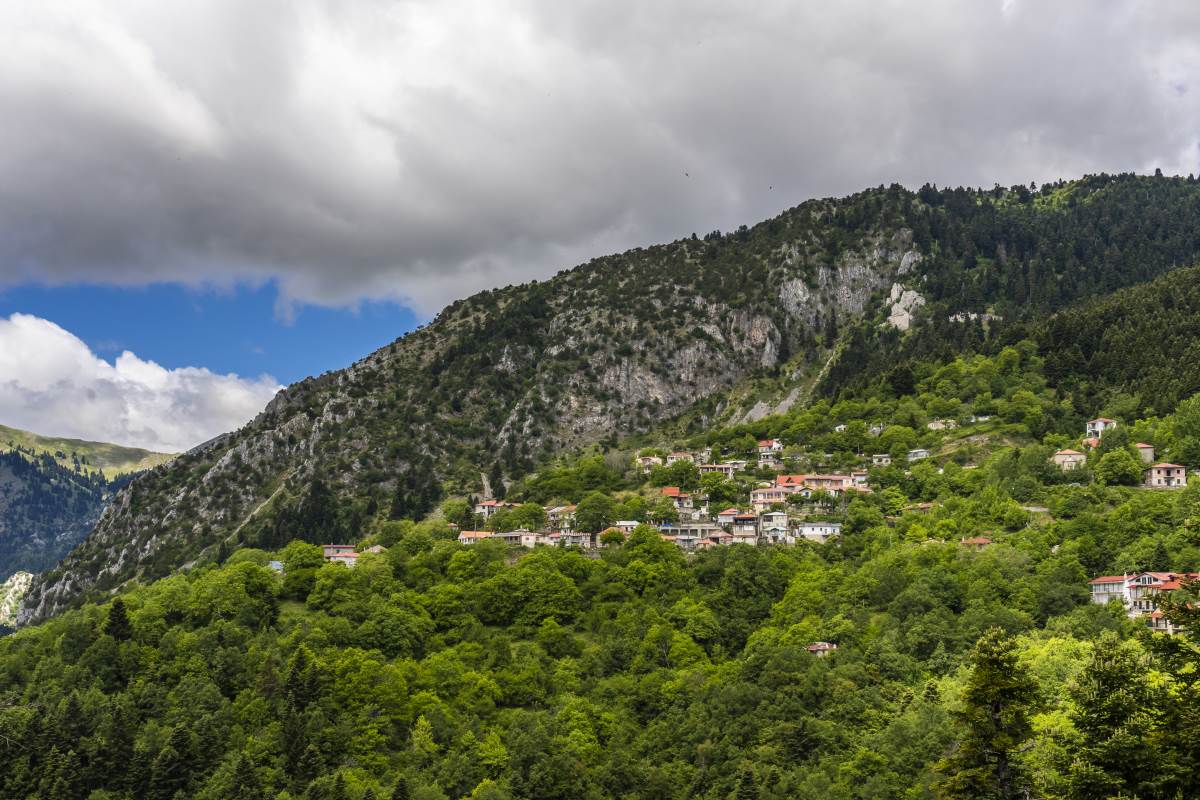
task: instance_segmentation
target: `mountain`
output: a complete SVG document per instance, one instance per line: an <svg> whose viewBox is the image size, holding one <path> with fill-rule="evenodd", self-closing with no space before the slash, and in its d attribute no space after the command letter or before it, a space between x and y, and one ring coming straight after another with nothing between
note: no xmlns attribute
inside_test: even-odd
<svg viewBox="0 0 1200 800"><path fill-rule="evenodd" d="M172 456L110 444L42 436L17 429L0 426L0 581L19 570L38 572L53 566L89 533L97 522L104 507L135 472L166 462Z"/></svg>
<svg viewBox="0 0 1200 800"><path fill-rule="evenodd" d="M686 549L651 523L603 532L599 549L511 544L498 535L461 537L446 520L468 511L460 498L423 522L372 519L352 542L359 552L354 567L327 561L321 547L295 540L278 549L240 548L225 559L136 586L0 639L0 797L93 800L237 798L547 800L628 798L802 800L1200 798L1195 718L1200 702L1200 595L1186 584L1200 566L1200 481L1167 490L1137 486L1144 465L1129 442L1145 442L1194 469L1200 452L1200 396L1188 398L1163 419L1121 419L1082 463L1063 471L1052 457L1081 438L1085 421L1047 377L1038 342L1026 339L995 352L909 362L911 381L883 381L835 401L823 397L746 424L709 426L686 444L745 462L729 479L682 461L644 474L628 453L564 458L509 487L518 500L572 495L578 529L599 533L614 519L661 522L688 493L708 493L711 510L746 507L763 482L790 485L800 471L824 485L836 471L865 470L871 492L791 492L771 516L835 533ZM782 475L757 459L764 433L781 443ZM486 525L500 534L538 504L491 516ZM654 449L679 448L669 433L649 432ZM931 455L909 462L914 447Z"/></svg>
<svg viewBox="0 0 1200 800"><path fill-rule="evenodd" d="M729 390L772 374L807 375L820 394L831 395L880 380L906 358L948 356L984 344L992 318L1010 325L1166 272L1200 257L1200 187L1193 179L1120 175L1049 184L1034 192L1022 186L989 190L883 187L840 199L812 200L758 225L603 257L543 281L482 293L450 305L431 323L344 369L284 389L251 424L136 479L106 511L90 537L56 568L38 577L27 598L23 620L39 619L136 579L151 580L242 546L275 547L296 537L312 541L352 538L374 517L422 517L446 492L482 493L486 474L498 488L561 453L647 431L710 405L715 414Z"/></svg>
<svg viewBox="0 0 1200 800"><path fill-rule="evenodd" d="M14 450L18 449L35 454L49 454L62 466L78 471L97 470L109 479L150 469L171 460L175 455L107 443L41 435L18 429L0 425L0 449Z"/></svg>

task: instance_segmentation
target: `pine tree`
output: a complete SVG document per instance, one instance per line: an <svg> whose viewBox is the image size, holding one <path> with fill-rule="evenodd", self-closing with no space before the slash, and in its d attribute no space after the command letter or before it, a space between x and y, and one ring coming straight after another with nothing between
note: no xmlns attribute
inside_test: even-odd
<svg viewBox="0 0 1200 800"><path fill-rule="evenodd" d="M735 800L759 800L760 794L756 779L752 769L748 764L742 767L735 792Z"/></svg>
<svg viewBox="0 0 1200 800"><path fill-rule="evenodd" d="M402 775L397 781L395 786L391 795L391 800L411 800L411 793L406 779Z"/></svg>
<svg viewBox="0 0 1200 800"><path fill-rule="evenodd" d="M117 597L112 603L103 629L104 633L110 636L117 641L126 641L132 637L132 627L128 617L127 610L122 598Z"/></svg>
<svg viewBox="0 0 1200 800"><path fill-rule="evenodd" d="M963 693L961 710L951 713L960 733L953 751L938 764L937 771L944 776L939 785L939 796L948 800L1023 800L1027 795L1027 780L1016 753L1031 733L1029 713L1036 696L1036 684L1018 664L1015 646L1002 630L994 627L980 639L969 658L972 669Z"/></svg>
<svg viewBox="0 0 1200 800"><path fill-rule="evenodd" d="M1082 739L1080 746L1073 748L1063 769L1066 779L1066 797L1083 800L1095 797L1128 796L1160 796L1152 782L1161 778L1166 772L1159 763L1164 754L1153 738L1156 724L1152 691L1145 677L1145 667L1131 649L1125 646L1112 634L1107 634L1096 644L1092 659L1071 690L1074 705L1073 722Z"/></svg>
<svg viewBox="0 0 1200 800"><path fill-rule="evenodd" d="M258 775L247 755L243 752L240 756L235 768L233 783L233 792L230 796L231 800L264 800L264 791Z"/></svg>
<svg viewBox="0 0 1200 800"><path fill-rule="evenodd" d="M348 794L343 775L339 772L336 777L333 787L329 795L329 800L349 800Z"/></svg>

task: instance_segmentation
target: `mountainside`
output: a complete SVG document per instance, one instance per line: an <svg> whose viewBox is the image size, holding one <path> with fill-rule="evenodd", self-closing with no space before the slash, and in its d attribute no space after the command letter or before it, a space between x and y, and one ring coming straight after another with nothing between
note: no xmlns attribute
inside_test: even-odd
<svg viewBox="0 0 1200 800"><path fill-rule="evenodd" d="M110 481L98 472L63 466L49 453L36 455L23 450L0 452L0 581L18 571L37 572L51 567L87 536L97 522L104 506L128 480L122 479Z"/></svg>
<svg viewBox="0 0 1200 800"><path fill-rule="evenodd" d="M60 465L79 471L97 470L110 479L126 474L147 470L169 461L174 455L108 443L41 435L18 429L0 425L0 449L21 449L30 453L51 455Z"/></svg>
<svg viewBox="0 0 1200 800"><path fill-rule="evenodd" d="M277 546L295 537L312 541L354 537L368 518L423 516L446 490L480 493L484 471L496 482L522 476L557 452L650 429L745 381L780 370L820 372L820 391L828 393L889 372L899 352L922 353L982 341L990 317L1027 320L1083 298L1145 280L1200 256L1200 189L1192 179L1099 177L1029 189L955 190L880 188L839 200L812 200L760 225L601 258L542 282L485 292L451 305L429 324L343 370L289 386L248 426L142 476L116 498L90 537L55 570L38 577L27 598L22 619L36 619L136 578L153 579L237 545Z"/></svg>

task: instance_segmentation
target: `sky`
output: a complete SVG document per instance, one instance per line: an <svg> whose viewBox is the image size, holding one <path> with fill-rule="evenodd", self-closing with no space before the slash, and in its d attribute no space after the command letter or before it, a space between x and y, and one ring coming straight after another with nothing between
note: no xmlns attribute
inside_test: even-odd
<svg viewBox="0 0 1200 800"><path fill-rule="evenodd" d="M445 303L479 290L547 276L598 255L760 220L811 197L841 195L879 184L1007 185L1119 171L1199 173L1200 6L1183 1L855 0L832 3L594 0L492 3L485 0L175 0L11 0L0 10L0 424L162 449L182 449L249 420L282 384L344 365L426 321ZM46 401L50 396L98 403L102 414Z"/></svg>

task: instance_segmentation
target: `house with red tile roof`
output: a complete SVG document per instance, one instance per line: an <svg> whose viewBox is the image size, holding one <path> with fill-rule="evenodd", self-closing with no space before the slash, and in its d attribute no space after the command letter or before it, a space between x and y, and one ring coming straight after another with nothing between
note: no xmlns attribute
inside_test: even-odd
<svg viewBox="0 0 1200 800"><path fill-rule="evenodd" d="M1152 444L1144 443L1136 443L1134 446L1143 462L1148 465L1154 463L1155 449Z"/></svg>
<svg viewBox="0 0 1200 800"><path fill-rule="evenodd" d="M1153 488L1178 489L1186 487L1187 481L1186 468L1181 465L1164 462L1153 465L1144 472L1144 482L1146 487Z"/></svg>
<svg viewBox="0 0 1200 800"><path fill-rule="evenodd" d="M1063 449L1054 453L1051 459L1054 464L1063 472L1072 471L1085 464L1087 459L1084 453L1071 449Z"/></svg>
<svg viewBox="0 0 1200 800"><path fill-rule="evenodd" d="M1157 597L1160 593L1178 590L1187 582L1200 580L1200 573L1183 573L1149 571L1115 575L1100 576L1089 581L1092 604L1105 604L1116 599L1126 608L1128 616L1132 619L1142 618L1151 629L1171 634L1178 632L1178 628L1163 616L1157 607Z"/></svg>

